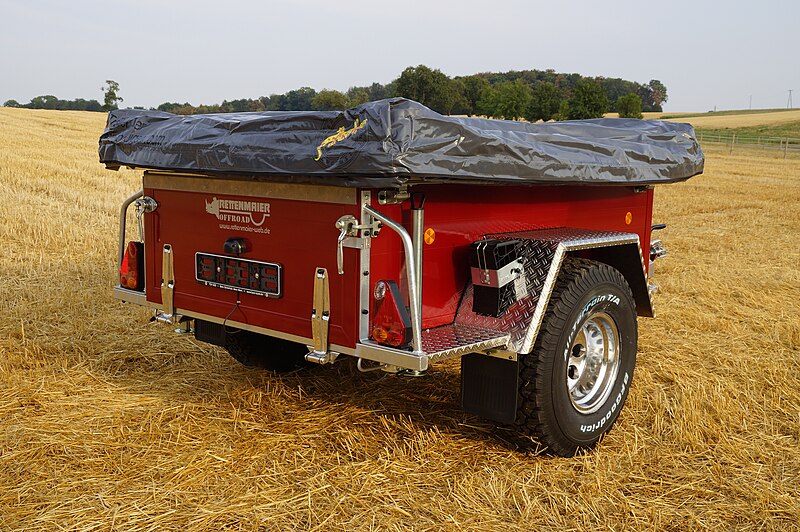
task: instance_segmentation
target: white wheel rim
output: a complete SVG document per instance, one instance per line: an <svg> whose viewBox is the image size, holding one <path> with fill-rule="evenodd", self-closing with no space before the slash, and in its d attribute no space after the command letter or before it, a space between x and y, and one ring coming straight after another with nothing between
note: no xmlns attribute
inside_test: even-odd
<svg viewBox="0 0 800 532"><path fill-rule="evenodd" d="M585 317L579 326L578 331L567 354L566 375L566 384L571 403L576 410L583 414L595 413L606 401L610 395L616 381L620 365L619 348L619 333L615 321L605 312L594 312Z"/></svg>

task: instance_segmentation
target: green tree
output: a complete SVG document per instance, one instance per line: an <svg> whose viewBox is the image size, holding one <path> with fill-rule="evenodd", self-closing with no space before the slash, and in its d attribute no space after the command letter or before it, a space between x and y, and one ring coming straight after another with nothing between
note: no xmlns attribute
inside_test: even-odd
<svg viewBox="0 0 800 532"><path fill-rule="evenodd" d="M18 108L22 106L15 100L11 99L4 102L3 106L6 107Z"/></svg>
<svg viewBox="0 0 800 532"><path fill-rule="evenodd" d="M484 89L481 93L480 99L477 102L475 108L475 113L479 115L490 117L494 117L498 116L495 112L497 97L496 91L494 87L490 85Z"/></svg>
<svg viewBox="0 0 800 532"><path fill-rule="evenodd" d="M470 75L459 79L463 85L463 92L466 103L466 115L471 116L478 113L478 104L484 92L491 87L488 81L485 77L478 75Z"/></svg>
<svg viewBox="0 0 800 532"><path fill-rule="evenodd" d="M615 106L619 114L620 118L633 118L640 119L643 117L641 109L642 105L642 101L640 97L633 93L629 93L618 98Z"/></svg>
<svg viewBox="0 0 800 532"><path fill-rule="evenodd" d="M424 65L406 68L395 82L394 95L414 100L440 113L448 113L453 107L458 94L452 84L450 78L438 70L433 70Z"/></svg>
<svg viewBox="0 0 800 532"><path fill-rule="evenodd" d="M389 97L389 94L387 90L387 87L379 83L375 82L370 85L368 89L369 95L369 101L375 101L383 99Z"/></svg>
<svg viewBox="0 0 800 532"><path fill-rule="evenodd" d="M312 100L316 96L316 92L313 88L307 87L302 87L299 89L291 90L285 94L281 100L281 107L277 110L288 111L300 111L313 110Z"/></svg>
<svg viewBox="0 0 800 532"><path fill-rule="evenodd" d="M269 96L263 96L259 98L264 106L265 110L270 111L274 111L281 110L284 105L285 95L281 94L273 94Z"/></svg>
<svg viewBox="0 0 800 532"><path fill-rule="evenodd" d="M666 86L658 80L652 80L648 83L652 96L654 110L659 112L663 110L662 104L666 102L668 98Z"/></svg>
<svg viewBox="0 0 800 532"><path fill-rule="evenodd" d="M548 121L554 118L558 113L562 98L557 88L552 83L543 81L536 84L532 90L531 103L526 113L526 119L533 122L539 120Z"/></svg>
<svg viewBox="0 0 800 532"><path fill-rule="evenodd" d="M526 113L531 104L532 94L531 88L520 79L517 79L513 82L500 83L496 89L497 97L495 110L498 116L507 120L516 120L523 117Z"/></svg>
<svg viewBox="0 0 800 532"><path fill-rule="evenodd" d="M587 78L578 81L568 104L568 116L569 120L598 118L602 117L604 113L608 112L610 105L607 97L601 85L597 81Z"/></svg>
<svg viewBox="0 0 800 532"><path fill-rule="evenodd" d="M346 107L354 107L370 101L370 96L369 89L362 87L350 87L346 94L347 99L347 103Z"/></svg>
<svg viewBox="0 0 800 532"><path fill-rule="evenodd" d="M442 113L449 115L453 114L456 109L459 114L463 114L467 105L467 101L465 95L465 88L461 80L450 79L445 76L446 79L442 81L443 85L443 89L441 93L440 98L434 105L442 109Z"/></svg>
<svg viewBox="0 0 800 532"><path fill-rule="evenodd" d="M220 106L218 111L211 111L214 112L243 112L264 111L264 104L259 100L254 100L246 98L244 99L240 99L228 101L224 100Z"/></svg>
<svg viewBox="0 0 800 532"><path fill-rule="evenodd" d="M565 99L560 102L558 111L554 117L553 116L554 120L558 121L569 120L569 101Z"/></svg>
<svg viewBox="0 0 800 532"><path fill-rule="evenodd" d="M57 109L58 107L59 99L52 95L43 95L41 96L37 96L31 99L30 103L25 106L26 107L34 109Z"/></svg>
<svg viewBox="0 0 800 532"><path fill-rule="evenodd" d="M106 85L100 88L104 95L104 110L107 111L118 108L118 103L123 101L123 98L119 96L119 84L113 80L106 80Z"/></svg>
<svg viewBox="0 0 800 532"><path fill-rule="evenodd" d="M314 109L326 111L331 110L345 110L348 106L348 98L341 92L334 90L323 89L317 93L312 102Z"/></svg>

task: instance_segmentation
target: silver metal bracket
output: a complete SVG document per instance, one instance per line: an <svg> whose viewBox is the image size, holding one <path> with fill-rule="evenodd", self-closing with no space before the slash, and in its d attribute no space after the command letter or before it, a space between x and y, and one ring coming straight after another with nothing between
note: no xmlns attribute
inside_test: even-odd
<svg viewBox="0 0 800 532"><path fill-rule="evenodd" d="M337 220L335 226L340 232L337 242L337 270L339 275L344 275L344 258L343 247L359 249L364 249L369 246L370 238L377 236L381 229L381 224L377 221L365 224L359 224L357 219L352 215L344 215Z"/></svg>
<svg viewBox="0 0 800 532"><path fill-rule="evenodd" d="M516 362L518 359L518 354L515 352L503 349L492 349L485 351L485 355L493 357Z"/></svg>
<svg viewBox="0 0 800 532"><path fill-rule="evenodd" d="M134 208L139 230L139 237L140 241L144 242L143 215L146 213L154 212L158 207L156 200L151 197L144 196L137 199L134 203Z"/></svg>
<svg viewBox="0 0 800 532"><path fill-rule="evenodd" d="M396 204L400 204L410 199L410 194L406 185L401 185L398 190L382 190L378 192L378 203L381 205Z"/></svg>
<svg viewBox="0 0 800 532"><path fill-rule="evenodd" d="M311 316L312 338L313 343L310 347L310 352L304 357L310 362L325 364L333 362L338 355L330 352L328 339L330 316L330 302L329 279L326 268L315 268L314 280L313 305Z"/></svg>
<svg viewBox="0 0 800 532"><path fill-rule="evenodd" d="M171 244L164 244L163 248L162 263L162 277L161 288L162 304L164 311L159 321L164 321L168 323L174 323L173 318L175 313L173 296L174 294L174 273L173 252Z"/></svg>
<svg viewBox="0 0 800 532"><path fill-rule="evenodd" d="M650 245L649 256L648 278L652 278L654 274L654 264L656 260L667 256L668 253L666 248L661 239L656 239L651 241ZM651 294L655 293L655 289L649 287L649 293ZM654 287L656 285L649 285Z"/></svg>
<svg viewBox="0 0 800 532"><path fill-rule="evenodd" d="M193 324L193 320L186 316L177 316L177 320L176 322L179 327L174 330L175 333L180 334L190 334L194 332Z"/></svg>
<svg viewBox="0 0 800 532"><path fill-rule="evenodd" d="M523 270L522 265L517 258L508 264L497 270L474 267L471 268L471 275L473 284L496 288L500 288L522 276Z"/></svg>
<svg viewBox="0 0 800 532"><path fill-rule="evenodd" d="M156 322L172 325L178 325L182 328L175 329L175 333L182 333L193 332L191 325L191 318L180 314L168 314L160 310L156 309L153 312L153 320L158 321Z"/></svg>

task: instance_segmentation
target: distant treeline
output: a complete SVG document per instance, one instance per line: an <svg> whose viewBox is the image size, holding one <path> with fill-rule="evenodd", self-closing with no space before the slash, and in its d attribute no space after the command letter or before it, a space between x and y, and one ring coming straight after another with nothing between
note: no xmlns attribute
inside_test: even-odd
<svg viewBox="0 0 800 532"><path fill-rule="evenodd" d="M90 100L86 100L81 98L73 100L62 100L52 95L45 95L32 98L30 102L26 104L21 104L15 100L9 100L2 104L6 107L37 109L64 110L93 111L103 111L103 104L94 99Z"/></svg>
<svg viewBox="0 0 800 532"><path fill-rule="evenodd" d="M279 94L250 99L226 100L219 104L193 106L188 103L165 102L158 106L158 110L179 114L195 114L229 112L270 111L340 110L371 101L397 96L415 100L443 114L480 115L498 118L535 120L595 118L609 111L619 112L620 116L641 117L641 111L662 111L662 104L667 101L667 89L659 80L652 80L645 84L618 78L586 77L576 74L557 73L553 70L529 70L450 77L438 70L421 65L406 68L397 79L387 84L373 83L368 86L355 86L344 92L327 89L318 91L307 86ZM10 99L5 106L50 109L103 110L104 106L95 100L64 101L51 96L39 96L24 105Z"/></svg>
<svg viewBox="0 0 800 532"><path fill-rule="evenodd" d="M327 89L318 91L307 86L287 92L253 99L226 100L219 104L194 106L188 103L167 102L158 106L158 110L179 114L194 114L228 112L271 111L338 110L389 97L400 96L415 100L443 114L478 115L500 118L538 120L588 118L598 117L609 111L619 112L623 116L641 117L641 111L662 111L662 105L667 99L667 89L659 80L652 80L646 84L616 78L586 77L576 74L557 73L553 70L530 70L499 73L485 73L451 78L440 71L422 65L405 69L398 78L388 84L373 83L368 86L353 86L345 92Z"/></svg>

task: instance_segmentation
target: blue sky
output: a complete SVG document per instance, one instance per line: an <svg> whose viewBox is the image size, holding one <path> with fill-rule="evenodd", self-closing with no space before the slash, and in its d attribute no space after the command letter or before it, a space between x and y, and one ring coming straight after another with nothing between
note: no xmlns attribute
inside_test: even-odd
<svg viewBox="0 0 800 532"><path fill-rule="evenodd" d="M0 102L10 99L26 102L36 95L53 94L63 99L103 97L100 88L106 79L118 80L125 106L155 106L165 101L206 103L285 92L301 86L346 90L349 86L391 81L407 66L424 64L453 76L488 71L545 69L642 81L659 78L669 89L666 111L699 111L748 108L751 95L753 108L786 107L788 89L794 89L795 106L800 108L800 2L784 0L710 2L676 0L658 3L638 1L601 2L593 1L554 2L505 0L444 2L435 0L395 2L297 0L281 2L247 0L222 2L175 0L61 1L51 0L0 0Z"/></svg>

